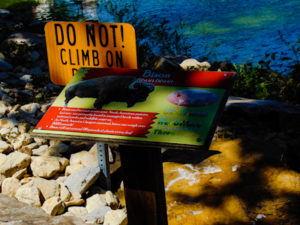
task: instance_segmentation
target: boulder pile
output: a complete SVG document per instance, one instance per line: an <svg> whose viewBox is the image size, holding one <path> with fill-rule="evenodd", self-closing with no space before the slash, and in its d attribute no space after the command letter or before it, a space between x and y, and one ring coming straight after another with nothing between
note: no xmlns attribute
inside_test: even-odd
<svg viewBox="0 0 300 225"><path fill-rule="evenodd" d="M1 126L1 131L6 130L6 135L2 135L2 146L0 156L0 175L1 193L33 206L40 207L47 213L52 216L59 215L72 216L76 216L87 222L110 224L105 218L112 214L120 216L119 224L126 219L126 212L121 208L118 200L114 194L101 188L97 183L100 172L97 161L96 144L87 151L80 151L71 155L72 146L58 141L50 141L45 139L35 138L31 138L29 134L20 132L20 126ZM1 119L1 124L8 124L13 121L6 119ZM70 157L65 157L69 153ZM15 135L15 139L11 137Z"/></svg>
<svg viewBox="0 0 300 225"><path fill-rule="evenodd" d="M79 217L82 221L90 223L117 225L127 223L126 211L120 204L115 194L108 190L102 189L99 184L100 167L98 167L96 146L91 143L76 143L34 138L30 135L31 131L44 114L63 87L53 85L49 79L45 45L45 39L43 34L26 32L23 28L21 20L15 19L14 14L6 10L0 10L0 27L1 31L0 40L0 190L2 194L16 199L31 206L39 207L49 215L54 216L59 215L75 217Z"/></svg>

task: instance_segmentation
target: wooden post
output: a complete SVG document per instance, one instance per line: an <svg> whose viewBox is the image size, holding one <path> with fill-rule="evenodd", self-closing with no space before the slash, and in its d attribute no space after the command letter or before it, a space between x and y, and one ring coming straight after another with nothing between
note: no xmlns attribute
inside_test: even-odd
<svg viewBox="0 0 300 225"><path fill-rule="evenodd" d="M124 183L125 191L125 196L128 218L128 225L168 225L167 219L165 194L163 178L163 172L160 148L150 148L130 146L120 146L120 152Z"/></svg>

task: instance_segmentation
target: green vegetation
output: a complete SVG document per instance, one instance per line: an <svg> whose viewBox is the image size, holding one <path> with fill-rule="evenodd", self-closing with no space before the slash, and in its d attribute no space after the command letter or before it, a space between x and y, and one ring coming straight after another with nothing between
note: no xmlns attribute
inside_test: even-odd
<svg viewBox="0 0 300 225"><path fill-rule="evenodd" d="M286 78L280 74L276 73L273 71L265 69L261 65L255 66L251 64L244 65L234 65L235 71L238 75L235 81L232 92L233 95L245 97L249 98L262 99L283 99L283 89L286 82Z"/></svg>
<svg viewBox="0 0 300 225"><path fill-rule="evenodd" d="M296 64L293 68L292 72L287 76L281 74L270 70L265 69L260 66L253 66L252 64L243 65L235 66L238 75L233 87L232 94L236 96L259 99L272 99L292 103L300 104L300 64Z"/></svg>
<svg viewBox="0 0 300 225"><path fill-rule="evenodd" d="M0 8L5 9L10 9L10 10L14 8L12 6L20 5L20 6L22 5L37 4L37 1L35 0L1 0L0 3Z"/></svg>
<svg viewBox="0 0 300 225"><path fill-rule="evenodd" d="M35 0L1 0L0 3L0 8L3 8L15 13L16 17L20 20L20 24L14 25L17 27L12 27L8 25L7 25L6 29L12 30L16 28L20 29L24 28L25 29L34 19L34 15L33 11L34 7L38 5L38 2ZM8 31L3 29L3 31L7 32Z"/></svg>
<svg viewBox="0 0 300 225"><path fill-rule="evenodd" d="M290 70L287 75L271 70L270 63L278 57L276 53L270 54L266 54L265 60L260 61L259 65L255 66L253 64L239 65L234 65L235 71L238 75L233 87L232 94L238 96L250 98L261 99L272 99L296 104L300 104L300 63L299 59L300 51L300 39L295 43L284 42L292 49L294 54L293 58L283 56L278 60L289 60L291 63ZM282 52L278 55L284 55Z"/></svg>

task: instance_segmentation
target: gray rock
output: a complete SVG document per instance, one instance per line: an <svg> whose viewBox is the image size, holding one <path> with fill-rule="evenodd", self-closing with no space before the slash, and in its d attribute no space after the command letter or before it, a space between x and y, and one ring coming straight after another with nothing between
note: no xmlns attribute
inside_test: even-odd
<svg viewBox="0 0 300 225"><path fill-rule="evenodd" d="M36 186L40 191L45 200L49 199L53 197L59 197L60 192L59 185L55 180L48 180L38 177L32 179L34 186Z"/></svg>
<svg viewBox="0 0 300 225"><path fill-rule="evenodd" d="M21 147L19 151L20 151L27 154L32 155L32 149L36 148L37 147L39 146L35 143L30 143L32 144L26 145Z"/></svg>
<svg viewBox="0 0 300 225"><path fill-rule="evenodd" d="M78 192L81 194L85 192L98 178L100 174L100 168L97 166L91 166L93 167L88 167L75 172L68 177L65 181L64 183L67 187L71 193Z"/></svg>
<svg viewBox="0 0 300 225"><path fill-rule="evenodd" d="M41 208L35 207L30 206L24 203L20 202L13 198L0 194L0 215L1 221L5 221L7 225L9 224L24 225L44 225L48 224L55 225L87 225L80 218L76 217L69 217L59 216L53 217L46 214Z"/></svg>
<svg viewBox="0 0 300 225"><path fill-rule="evenodd" d="M154 62L152 68L154 70L171 71L183 70L176 61L175 59L164 57L157 57Z"/></svg>
<svg viewBox="0 0 300 225"><path fill-rule="evenodd" d="M32 206L36 206L40 207L41 205L40 192L38 188L34 186L32 186L29 182L28 184L21 186L16 192L15 197L20 201L28 204Z"/></svg>
<svg viewBox="0 0 300 225"><path fill-rule="evenodd" d="M2 116L6 114L8 111L9 113L10 108L9 104L6 104L8 103L4 101L0 101L0 115Z"/></svg>
<svg viewBox="0 0 300 225"><path fill-rule="evenodd" d="M9 11L4 9L0 9L0 25L6 27L12 27L16 25L15 16ZM0 40L2 40L8 35L4 33L6 32L1 32L0 36Z"/></svg>
<svg viewBox="0 0 300 225"><path fill-rule="evenodd" d="M24 224L28 224L29 225L31 221L35 223L31 223L33 224L38 224L34 221L39 217L36 216L40 215L40 219L42 218L44 219L39 221L39 222L44 221L47 217L41 215L46 215L44 211L42 209L35 207L30 206L13 198L0 194L0 217L2 221L12 222L15 221L25 220ZM44 223L39 223L42 224ZM27 223L26 222L27 219Z"/></svg>
<svg viewBox="0 0 300 225"><path fill-rule="evenodd" d="M69 146L67 144L61 143L62 144L52 145L50 146L48 150L49 152L48 154L52 156L61 156L61 154L68 152Z"/></svg>
<svg viewBox="0 0 300 225"><path fill-rule="evenodd" d="M22 73L23 74L28 72L28 69L26 67L19 65L15 66L15 67L13 71L15 73Z"/></svg>
<svg viewBox="0 0 300 225"><path fill-rule="evenodd" d="M41 111L44 113L50 108L51 104L52 103L46 103L41 106Z"/></svg>
<svg viewBox="0 0 300 225"><path fill-rule="evenodd" d="M68 208L68 212L72 214L74 216L76 216L82 219L84 219L84 218L88 212L86 208L81 206L73 206Z"/></svg>
<svg viewBox="0 0 300 225"><path fill-rule="evenodd" d="M69 201L65 202L66 207L73 206L79 206L84 204L85 202L84 198L83 200L81 194L79 192L75 192L73 193L72 194L72 195Z"/></svg>
<svg viewBox="0 0 300 225"><path fill-rule="evenodd" d="M12 97L8 96L8 94L0 90L0 99L12 105L13 103L14 105L15 101Z"/></svg>
<svg viewBox="0 0 300 225"><path fill-rule="evenodd" d="M15 196L16 192L21 185L19 180L17 178L9 177L11 178L7 178L3 180L2 185L2 194L4 194L8 196L13 197Z"/></svg>
<svg viewBox="0 0 300 225"><path fill-rule="evenodd" d="M21 106L20 104L17 104L13 106L11 110L11 112L14 111L18 111Z"/></svg>
<svg viewBox="0 0 300 225"><path fill-rule="evenodd" d="M6 162L7 156L4 154L0 153L0 164L1 166L3 162L4 163L5 160Z"/></svg>
<svg viewBox="0 0 300 225"><path fill-rule="evenodd" d="M40 104L36 103L31 103L21 106L21 109L26 112L31 114L35 114L40 107Z"/></svg>
<svg viewBox="0 0 300 225"><path fill-rule="evenodd" d="M116 197L111 191L107 191L105 194L105 198L106 204L112 208L113 209L117 209L119 207L119 203L117 198Z"/></svg>
<svg viewBox="0 0 300 225"><path fill-rule="evenodd" d="M84 220L90 223L95 223L102 224L104 222L104 218L106 214L110 211L111 211L111 208L106 206L105 207L99 208L93 211L92 212L85 215Z"/></svg>
<svg viewBox="0 0 300 225"><path fill-rule="evenodd" d="M61 140L51 139L49 141L49 145L52 146L59 145L63 143Z"/></svg>
<svg viewBox="0 0 300 225"><path fill-rule="evenodd" d="M5 55L1 52L0 53L0 59L5 60L6 59Z"/></svg>
<svg viewBox="0 0 300 225"><path fill-rule="evenodd" d="M43 138L34 137L34 141L39 145L44 145L48 143L48 140Z"/></svg>
<svg viewBox="0 0 300 225"><path fill-rule="evenodd" d="M70 200L71 196L71 194L67 188L64 184L65 183L59 183L60 189L60 195L59 195L61 200L64 202L66 202Z"/></svg>
<svg viewBox="0 0 300 225"><path fill-rule="evenodd" d="M7 115L8 118L10 119L14 119L18 118L19 120L19 115L20 115L19 111L10 111Z"/></svg>
<svg viewBox="0 0 300 225"><path fill-rule="evenodd" d="M19 180L23 178L24 178L24 177L27 172L27 168L23 168L25 169L20 170L15 173L14 174L12 177L18 179Z"/></svg>
<svg viewBox="0 0 300 225"><path fill-rule="evenodd" d="M20 109L19 112L19 113L26 122L34 125L38 123L40 121L36 119L35 116Z"/></svg>
<svg viewBox="0 0 300 225"><path fill-rule="evenodd" d="M44 35L40 34L33 33L27 32L22 32L18 33L15 33L9 36L4 42L5 45L8 45L13 43L16 44L21 45L25 44L29 46L34 46L45 43L45 40Z"/></svg>
<svg viewBox="0 0 300 225"><path fill-rule="evenodd" d="M104 224L102 225L126 225L128 223L127 218L127 214L125 209L117 209L119 210L114 210L107 212L104 219Z"/></svg>
<svg viewBox="0 0 300 225"><path fill-rule="evenodd" d="M6 178L4 175L0 174L0 188L2 184L2 183ZM1 187L0 189L1 191Z"/></svg>
<svg viewBox="0 0 300 225"><path fill-rule="evenodd" d="M33 186L34 185L32 181L33 179L33 177L26 177L20 180L21 184L21 185L25 185L30 183L30 186Z"/></svg>
<svg viewBox="0 0 300 225"><path fill-rule="evenodd" d="M300 105L295 105L289 104L273 100L263 100L249 99L231 96L226 103L225 112L228 115L240 117L250 122L251 121L256 122L261 121L260 123L267 127L271 127L282 130L290 130L297 129L294 124L300 124ZM292 131L297 133L297 130Z"/></svg>
<svg viewBox="0 0 300 225"><path fill-rule="evenodd" d="M190 58L188 59L187 59L181 62L180 65L184 70L193 70L202 71L206 71L212 66L207 62L200 62L195 59L191 58Z"/></svg>
<svg viewBox="0 0 300 225"><path fill-rule="evenodd" d="M86 199L86 208L88 213L90 213L99 208L102 208L106 206L106 202L102 197L100 194L94 194L94 195Z"/></svg>
<svg viewBox="0 0 300 225"><path fill-rule="evenodd" d="M7 138L10 134L11 130L11 128L2 128L1 127L0 132L1 137Z"/></svg>
<svg viewBox="0 0 300 225"><path fill-rule="evenodd" d="M0 59L0 71L9 71L13 69L11 68L13 68L11 64L8 63L2 59Z"/></svg>
<svg viewBox="0 0 300 225"><path fill-rule="evenodd" d="M108 153L109 159L109 163L114 163L115 161L114 156L112 150L110 146L108 146Z"/></svg>
<svg viewBox="0 0 300 225"><path fill-rule="evenodd" d="M70 165L81 164L85 167L91 166L95 166L98 165L97 154L97 152L93 152L81 151L76 153L75 153L71 155L70 160Z"/></svg>
<svg viewBox="0 0 300 225"><path fill-rule="evenodd" d="M18 127L15 127L11 129L10 132L8 139L9 137L9 139L14 138L16 138L20 133ZM14 141L11 141L12 144Z"/></svg>
<svg viewBox="0 0 300 225"><path fill-rule="evenodd" d="M17 128L1 128L0 132L2 137L6 138L6 141L11 144L13 142L14 142L19 133L18 132Z"/></svg>
<svg viewBox="0 0 300 225"><path fill-rule="evenodd" d="M29 54L28 55L31 61L37 61L38 60L40 56L39 52L35 51L31 51L27 53Z"/></svg>
<svg viewBox="0 0 300 225"><path fill-rule="evenodd" d="M7 156L5 161L0 165L0 174L2 174L8 177L12 176L14 173L18 171L28 167L30 163L31 157L28 155L17 151L11 153Z"/></svg>
<svg viewBox="0 0 300 225"><path fill-rule="evenodd" d="M58 215L63 213L65 209L65 205L64 204L60 199L59 197L53 197L45 201L42 207L43 210L48 214L52 216Z"/></svg>
<svg viewBox="0 0 300 225"><path fill-rule="evenodd" d="M26 133L27 133L30 128L30 125L26 123L19 123L18 126L18 130L21 134Z"/></svg>
<svg viewBox="0 0 300 225"><path fill-rule="evenodd" d="M33 84L31 83L26 83L25 87L24 88L28 90L33 90L31 91L35 90L35 88ZM37 96L39 95L43 95L43 93L39 92L41 93L38 93L36 97L37 99L38 97Z"/></svg>
<svg viewBox="0 0 300 225"><path fill-rule="evenodd" d="M0 153L10 153L12 150L11 146L6 142L4 141L0 141Z"/></svg>
<svg viewBox="0 0 300 225"><path fill-rule="evenodd" d="M58 184L64 183L64 181L65 181L67 177L65 176L59 176L56 180L56 182L60 183Z"/></svg>
<svg viewBox="0 0 300 225"><path fill-rule="evenodd" d="M28 96L32 96L33 95L33 91L31 90L27 90L29 89L25 90L20 90L19 92Z"/></svg>
<svg viewBox="0 0 300 225"><path fill-rule="evenodd" d="M33 138L28 133L24 133L20 135L16 138L16 139L12 141L12 145L14 148L15 149L20 149L22 146L30 144L33 142Z"/></svg>
<svg viewBox="0 0 300 225"><path fill-rule="evenodd" d="M3 118L4 119L0 119L0 128L12 128L18 125L19 122L15 119L11 119Z"/></svg>
<svg viewBox="0 0 300 225"><path fill-rule="evenodd" d="M66 158L63 158L51 156L33 156L32 159L32 163L31 161L30 167L34 176L37 176L45 178L49 178L53 177L56 173L61 172L63 171L69 162Z"/></svg>
<svg viewBox="0 0 300 225"><path fill-rule="evenodd" d="M6 17L6 16L10 15L10 11L4 9L0 9L0 18Z"/></svg>
<svg viewBox="0 0 300 225"><path fill-rule="evenodd" d="M285 103L274 100L264 100L250 99L239 97L230 96L226 104L225 110L229 110L231 108L239 108L243 111L247 113L251 114L255 116L257 113L270 112L278 112L290 114L300 114L300 106Z"/></svg>
<svg viewBox="0 0 300 225"><path fill-rule="evenodd" d="M21 80L27 83L30 82L32 82L33 78L32 79L32 75L26 74L24 75L21 77L20 76L20 80Z"/></svg>
<svg viewBox="0 0 300 225"><path fill-rule="evenodd" d="M67 166L65 172L65 176L69 176L70 174L75 173L75 172L80 170L86 168L84 165L80 164L75 164Z"/></svg>
<svg viewBox="0 0 300 225"><path fill-rule="evenodd" d="M3 81L7 80L9 76L8 75L8 74L4 72L0 72L0 80L4 80Z"/></svg>
<svg viewBox="0 0 300 225"><path fill-rule="evenodd" d="M21 87L25 85L27 83L25 82L24 81L17 78L11 78L6 81L10 86L18 87ZM15 96L19 95L17 94L19 93L15 93Z"/></svg>
<svg viewBox="0 0 300 225"><path fill-rule="evenodd" d="M42 145L37 148L32 150L32 155L35 156L40 156L47 155L47 153L49 146L47 145Z"/></svg>

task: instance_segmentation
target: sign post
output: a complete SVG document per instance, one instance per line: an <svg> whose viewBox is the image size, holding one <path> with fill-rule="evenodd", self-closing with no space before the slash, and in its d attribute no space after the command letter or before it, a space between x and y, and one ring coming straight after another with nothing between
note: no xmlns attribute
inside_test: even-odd
<svg viewBox="0 0 300 225"><path fill-rule="evenodd" d="M167 215L164 185L163 172L161 154L161 149L159 148L138 147L130 146L120 146L121 161L125 191L125 197L127 209L128 219L130 225L167 225Z"/></svg>
<svg viewBox="0 0 300 225"><path fill-rule="evenodd" d="M125 195L129 224L137 225L144 224L167 225L167 218L160 147L187 150L207 150L210 144L218 122L228 97L232 85L234 74L229 72L185 72L181 71L167 73L158 71L129 69L115 69L81 68L75 75L61 93L32 132L33 135L42 137L78 140L88 140L106 143L117 143L121 145L120 150L125 190ZM107 171L108 166L103 163L103 170Z"/></svg>
<svg viewBox="0 0 300 225"><path fill-rule="evenodd" d="M108 145L103 143L98 142L96 143L97 149L97 155L99 168L101 169L100 180L102 182L104 182L100 184L108 190L112 189L111 188L111 183L109 161L108 149Z"/></svg>

